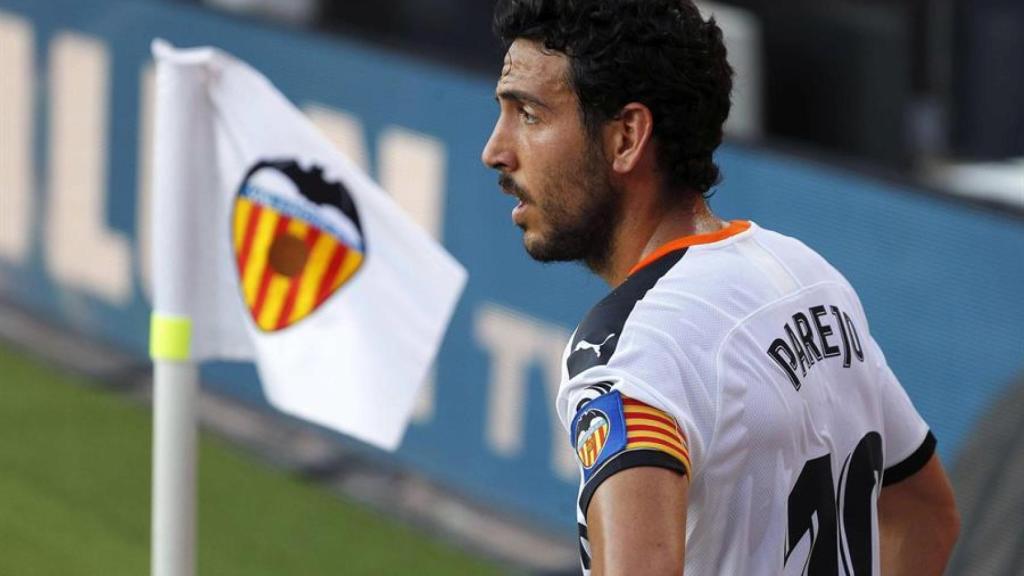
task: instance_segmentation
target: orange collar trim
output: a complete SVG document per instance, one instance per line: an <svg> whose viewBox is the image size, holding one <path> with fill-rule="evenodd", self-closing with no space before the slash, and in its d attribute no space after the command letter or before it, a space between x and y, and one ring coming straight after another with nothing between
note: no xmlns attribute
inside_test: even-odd
<svg viewBox="0 0 1024 576"><path fill-rule="evenodd" d="M751 225L750 221L740 220L735 220L730 222L729 226L715 232L685 236L668 242L660 247L643 259L630 270L629 275L633 274L641 269L671 252L692 246L717 242L739 234L749 229Z"/></svg>

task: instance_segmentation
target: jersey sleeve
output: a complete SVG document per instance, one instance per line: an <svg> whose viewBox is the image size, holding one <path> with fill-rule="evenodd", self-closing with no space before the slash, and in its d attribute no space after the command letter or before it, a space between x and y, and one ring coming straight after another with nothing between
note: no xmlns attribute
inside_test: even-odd
<svg viewBox="0 0 1024 576"><path fill-rule="evenodd" d="M927 424L915 408L906 392L888 365L877 343L869 337L877 364L883 419L883 445L884 463L883 486L891 485L915 474L926 464L934 453L937 443Z"/></svg>
<svg viewBox="0 0 1024 576"><path fill-rule="evenodd" d="M645 403L623 395L616 389L584 403L572 421L570 439L581 468L582 486L580 497L580 508L585 514L594 492L608 478L621 471L640 466L663 468L688 475L691 467L687 439L670 415Z"/></svg>
<svg viewBox="0 0 1024 576"><path fill-rule="evenodd" d="M692 363L668 335L644 326L629 326L622 334L613 356L605 363L588 368L570 378L559 394L559 410L563 416L581 472L580 507L584 514L595 491L603 482L618 472L638 466L662 467L692 477L699 465L705 438L709 438L713 427L713 400Z"/></svg>

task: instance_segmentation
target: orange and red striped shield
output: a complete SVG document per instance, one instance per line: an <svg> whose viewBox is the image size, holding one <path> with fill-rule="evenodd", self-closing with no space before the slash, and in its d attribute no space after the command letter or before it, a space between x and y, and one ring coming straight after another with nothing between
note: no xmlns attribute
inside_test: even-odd
<svg viewBox="0 0 1024 576"><path fill-rule="evenodd" d="M364 260L363 251L316 221L316 208L294 204L264 191L252 189L244 184L235 199L233 219L233 244L243 299L256 325L263 331L275 331L291 326L315 310L357 272Z"/></svg>
<svg viewBox="0 0 1024 576"><path fill-rule="evenodd" d="M576 444L577 454L582 465L589 469L596 463L607 441L610 430L608 418L601 411L594 410L592 414L585 414L581 422L586 426L579 432Z"/></svg>

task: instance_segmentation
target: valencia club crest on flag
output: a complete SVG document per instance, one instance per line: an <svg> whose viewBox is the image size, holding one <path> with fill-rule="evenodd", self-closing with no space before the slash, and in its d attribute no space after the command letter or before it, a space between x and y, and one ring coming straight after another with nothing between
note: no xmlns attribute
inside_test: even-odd
<svg viewBox="0 0 1024 576"><path fill-rule="evenodd" d="M357 273L367 254L359 217L351 195L341 183L326 181L321 167L302 168L295 160L260 161L248 171L236 195L233 212L232 239L243 299L257 327L266 332L273 332L290 326L308 316Z"/></svg>
<svg viewBox="0 0 1024 576"><path fill-rule="evenodd" d="M606 444L610 431L610 423L608 417L600 410L592 409L582 414L578 420L575 445L577 454L581 463L585 469L593 468Z"/></svg>

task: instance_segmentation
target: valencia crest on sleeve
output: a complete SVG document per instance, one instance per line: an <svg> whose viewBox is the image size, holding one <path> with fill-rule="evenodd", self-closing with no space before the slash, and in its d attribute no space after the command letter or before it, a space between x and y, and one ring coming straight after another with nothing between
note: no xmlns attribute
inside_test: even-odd
<svg viewBox="0 0 1024 576"><path fill-rule="evenodd" d="M634 399L622 396L619 391L611 391L585 403L576 413L571 426L571 439L583 473L584 491L592 493L599 483L616 472L636 466L653 466L669 468L685 474L691 469L686 439L671 416L660 410Z"/></svg>

